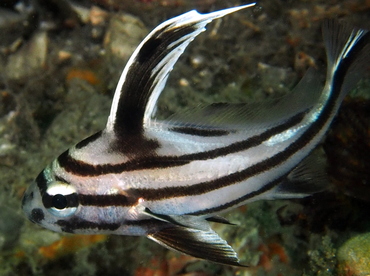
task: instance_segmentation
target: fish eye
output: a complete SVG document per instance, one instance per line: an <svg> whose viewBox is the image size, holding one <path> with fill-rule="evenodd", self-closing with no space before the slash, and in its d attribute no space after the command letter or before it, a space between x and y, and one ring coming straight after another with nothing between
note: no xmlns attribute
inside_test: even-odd
<svg viewBox="0 0 370 276"><path fill-rule="evenodd" d="M61 194L57 194L53 196L52 200L52 204L54 208L59 209L59 210L64 209L68 206L68 202L65 196Z"/></svg>
<svg viewBox="0 0 370 276"><path fill-rule="evenodd" d="M79 203L78 196L74 187L67 183L56 181L48 186L45 194L43 195L42 199L44 207L52 214L59 217L67 217L73 215L77 210Z"/></svg>

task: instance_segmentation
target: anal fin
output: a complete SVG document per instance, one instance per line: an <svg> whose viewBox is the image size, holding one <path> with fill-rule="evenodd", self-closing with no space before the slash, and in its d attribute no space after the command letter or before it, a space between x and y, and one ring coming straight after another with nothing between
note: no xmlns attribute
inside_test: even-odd
<svg viewBox="0 0 370 276"><path fill-rule="evenodd" d="M326 172L326 157L321 149L317 149L312 152L293 169L289 174L286 179L273 190L271 194L274 199L285 199L309 196L310 195L316 193L321 192L328 189L330 185L329 184L328 176Z"/></svg>
<svg viewBox="0 0 370 276"><path fill-rule="evenodd" d="M148 234L148 238L153 240L165 247L195 257L226 265L239 266L245 266L240 264L236 253L231 246L216 233L212 230L204 231L197 229L188 228L172 225L154 233Z"/></svg>

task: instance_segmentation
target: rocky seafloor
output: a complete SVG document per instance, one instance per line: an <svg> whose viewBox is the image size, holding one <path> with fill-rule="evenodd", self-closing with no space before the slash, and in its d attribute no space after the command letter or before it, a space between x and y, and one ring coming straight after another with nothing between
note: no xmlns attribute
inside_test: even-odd
<svg viewBox="0 0 370 276"><path fill-rule="evenodd" d="M215 224L213 228L237 250L242 263L249 264L248 268L229 267L204 261L169 251L145 238L101 235L89 236L57 234L34 225L24 217L20 208L23 192L43 168L63 151L88 136L103 128L107 119L114 90L123 67L132 52L148 32L162 21L192 9L206 12L247 3L235 0L140 0L95 0L87 1L44 0L24 1L4 0L0 4L0 161L0 275L137 275L152 276L179 275L196 276L219 275L357 275L370 275L370 89L369 74L345 100L336 119L321 146L328 156L329 190L303 199L253 202L224 215L237 226ZM213 23L189 46L171 74L158 106L158 117L164 118L192 107L215 102L246 102L281 96L291 90L309 67L314 67L321 71L324 81L326 60L320 27L324 18L337 18L370 30L370 0L297 1L289 0L261 0L256 7L230 15Z"/></svg>

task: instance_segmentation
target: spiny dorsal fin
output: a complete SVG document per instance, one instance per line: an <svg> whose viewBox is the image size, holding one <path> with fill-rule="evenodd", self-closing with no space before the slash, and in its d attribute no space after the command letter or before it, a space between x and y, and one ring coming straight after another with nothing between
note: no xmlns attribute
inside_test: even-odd
<svg viewBox="0 0 370 276"><path fill-rule="evenodd" d="M106 128L107 132L114 131L117 136L123 136L126 134L136 134L141 133L144 127L150 120L153 114L157 100L165 85L168 76L174 65L190 42L199 34L205 30L205 26L214 19L224 16L228 14L255 5L253 4L246 5L205 14L200 14L194 10L169 20L161 24L152 31L139 45L132 55L122 73L115 92L111 109Z"/></svg>
<svg viewBox="0 0 370 276"><path fill-rule="evenodd" d="M226 241L219 237L217 233L212 230L206 231L202 231L197 229L187 228L176 226L169 226L157 232L148 235L149 238L170 249L177 251L199 258L227 265L240 266L245 266L240 264L236 253L231 246L228 245Z"/></svg>

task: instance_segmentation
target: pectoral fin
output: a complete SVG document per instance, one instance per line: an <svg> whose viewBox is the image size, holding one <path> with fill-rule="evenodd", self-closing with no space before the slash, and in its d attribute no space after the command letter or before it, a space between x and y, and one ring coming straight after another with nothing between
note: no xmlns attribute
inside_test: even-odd
<svg viewBox="0 0 370 276"><path fill-rule="evenodd" d="M145 214L151 217L161 221L167 222L171 224L186 228L191 228L200 230L205 231L209 231L210 227L207 221L200 217L198 217L187 215L165 215L153 213L152 211L147 208L145 208L143 212Z"/></svg>
<svg viewBox="0 0 370 276"><path fill-rule="evenodd" d="M153 240L165 247L195 257L226 265L239 266L245 266L240 264L236 253L231 246L228 245L226 241L219 237L217 233L210 229L208 231L204 231L197 229L187 228L174 225L170 225L172 226L166 227L159 231L154 233L148 234L148 238Z"/></svg>
<svg viewBox="0 0 370 276"><path fill-rule="evenodd" d="M205 219L208 220L206 221L213 222L222 224L231 225L236 225L236 224L231 222L224 218L220 216L214 215L216 216L213 216Z"/></svg>

